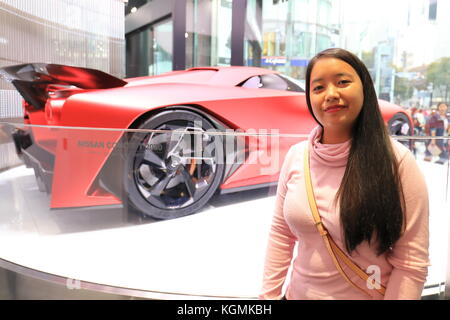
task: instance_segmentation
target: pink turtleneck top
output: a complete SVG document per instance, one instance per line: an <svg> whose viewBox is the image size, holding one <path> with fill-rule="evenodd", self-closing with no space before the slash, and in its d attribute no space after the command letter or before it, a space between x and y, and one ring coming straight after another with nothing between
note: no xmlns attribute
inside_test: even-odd
<svg viewBox="0 0 450 320"><path fill-rule="evenodd" d="M259 299L280 299L283 295L282 289L292 261L290 279L285 294L287 299L383 299L383 296L362 280L350 269L342 263L343 268L351 280L367 291L368 295L355 288L344 279L335 266L322 238L315 227L308 203L304 180L303 163L303 154L305 146L309 143L310 151L310 168L317 205L324 225L341 250L345 248L343 241L339 216L339 208L335 206L334 199L344 174L350 147L350 141L338 144L325 144L319 143L323 129L319 126L312 131L308 139L291 147L286 156L281 171L277 191L275 210L270 231L264 269L263 286ZM429 216L427 188L422 174L408 149L396 141L392 140L394 151L399 162L399 167L406 205L406 229L389 254L376 255L376 248L366 242L361 243L350 257L360 267L374 277L378 277L386 288L384 299L420 299L429 264L428 252L429 240L428 222ZM295 247L295 257L293 261Z"/></svg>

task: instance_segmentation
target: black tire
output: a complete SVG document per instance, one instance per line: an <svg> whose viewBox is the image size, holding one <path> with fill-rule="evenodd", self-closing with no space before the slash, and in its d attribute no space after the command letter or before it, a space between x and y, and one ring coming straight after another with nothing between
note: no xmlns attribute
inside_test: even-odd
<svg viewBox="0 0 450 320"><path fill-rule="evenodd" d="M138 129L150 129L154 132L137 132L131 134L124 173L124 188L128 205L148 216L158 219L171 219L193 214L203 207L215 193L222 181L225 168L223 158L223 141L220 135L208 134L208 131L215 129L211 123L201 116L193 112L185 110L167 110L153 116L140 125ZM202 130L201 134L192 134L194 131L198 133Z"/></svg>
<svg viewBox="0 0 450 320"><path fill-rule="evenodd" d="M401 136L413 136L413 128L411 123L408 117L402 112L397 112L388 122L388 127L390 135ZM407 139L398 139L398 141L411 149L412 147L412 142Z"/></svg>
<svg viewBox="0 0 450 320"><path fill-rule="evenodd" d="M399 136L404 135L412 135L412 129L411 124L408 118L404 113L398 112L388 121L388 126L390 134Z"/></svg>

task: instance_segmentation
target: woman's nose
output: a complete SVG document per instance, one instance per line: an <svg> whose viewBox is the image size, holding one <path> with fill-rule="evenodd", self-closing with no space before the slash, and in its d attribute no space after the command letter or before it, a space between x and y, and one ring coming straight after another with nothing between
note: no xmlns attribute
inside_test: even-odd
<svg viewBox="0 0 450 320"><path fill-rule="evenodd" d="M339 93L337 89L334 85L330 85L328 86L327 86L325 99L327 100L325 101L332 101L338 99L339 99Z"/></svg>

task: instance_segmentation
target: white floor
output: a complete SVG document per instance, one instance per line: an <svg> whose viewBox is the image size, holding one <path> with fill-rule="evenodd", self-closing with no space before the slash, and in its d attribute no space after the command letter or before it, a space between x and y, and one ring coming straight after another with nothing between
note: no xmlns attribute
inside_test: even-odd
<svg viewBox="0 0 450 320"><path fill-rule="evenodd" d="M195 215L168 221L157 221L132 219L118 206L95 208L59 210L49 210L49 196L38 191L33 171L22 166L0 173L0 259L35 270L69 279L68 284L77 284L73 279L106 286L132 289L144 292L143 296L154 298L256 298L260 288L265 250L274 202L273 190L263 190L223 196L212 201L212 205ZM418 162L426 177L429 189L431 210L430 223L430 256L432 264L426 285L434 285L445 281L449 222L449 194L445 194L449 167L421 161Z"/></svg>

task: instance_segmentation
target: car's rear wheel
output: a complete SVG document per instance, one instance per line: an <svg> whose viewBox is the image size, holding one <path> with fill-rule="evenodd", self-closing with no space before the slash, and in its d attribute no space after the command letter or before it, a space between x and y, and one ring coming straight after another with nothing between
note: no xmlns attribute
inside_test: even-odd
<svg viewBox="0 0 450 320"><path fill-rule="evenodd" d="M130 206L148 216L159 219L171 219L192 214L202 208L214 194L222 180L224 171L222 138L218 135L213 134L214 128L210 121L193 112L185 110L169 110L155 115L141 124L138 129L149 129L154 131L133 133L129 140L128 155L125 168L125 191Z"/></svg>

